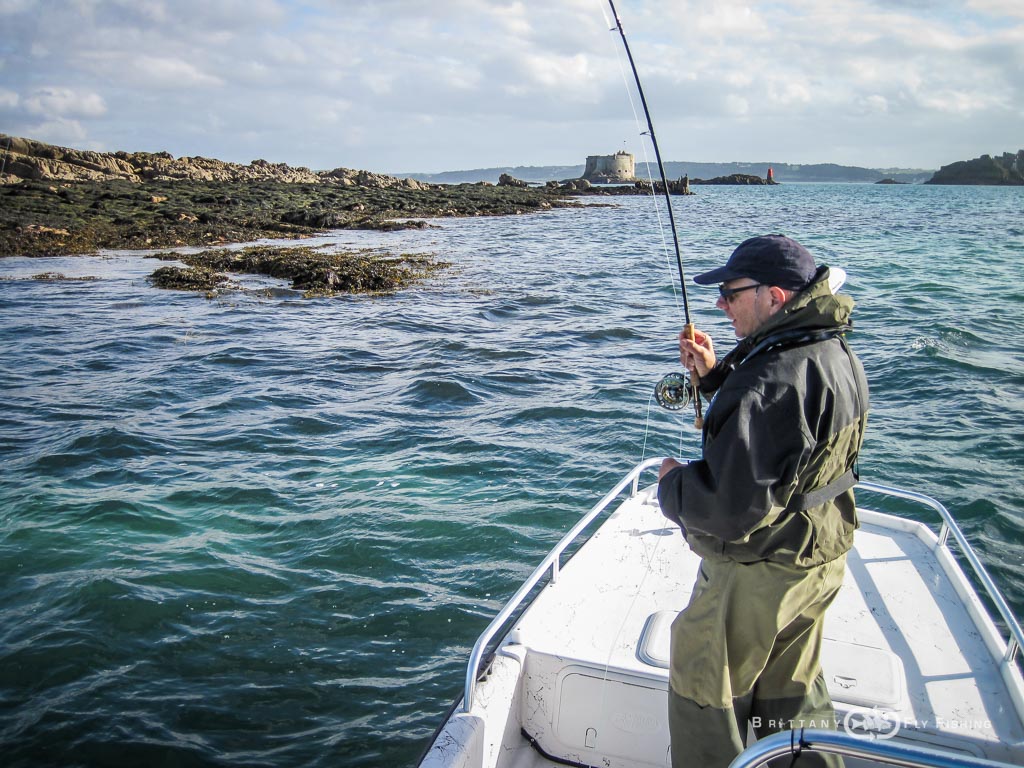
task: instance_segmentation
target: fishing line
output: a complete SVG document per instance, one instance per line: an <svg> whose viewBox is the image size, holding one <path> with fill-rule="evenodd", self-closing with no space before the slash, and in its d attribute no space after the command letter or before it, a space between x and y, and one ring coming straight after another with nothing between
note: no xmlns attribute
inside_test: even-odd
<svg viewBox="0 0 1024 768"><path fill-rule="evenodd" d="M671 199L668 181L656 136L651 114L631 50L613 0L608 0L608 4L615 21L615 26L612 31L617 29L627 56L647 123L649 136L656 158L665 199L679 277L685 325L684 332L687 338L694 339L694 328L690 315L686 283L678 235ZM703 426L702 408L696 372L690 374L689 386L695 411L695 427L699 429ZM659 403L677 405L681 402L678 396L679 387L671 385L664 385L664 378L656 387L657 399Z"/></svg>
<svg viewBox="0 0 1024 768"><path fill-rule="evenodd" d="M662 252L666 267L670 274L670 284L676 309L681 314L682 310L679 293L674 280L671 276L672 266L670 260L668 242L665 235L665 228L660 207L656 201L656 191L654 179L651 173L651 163L648 155L646 143L640 141L640 150L642 154L648 181L651 186L652 206L657 222L662 244ZM625 90L634 118L637 131L640 136L647 135L640 125L640 118L636 108L629 79L623 65L621 48L616 45L612 45L623 82ZM607 10L602 3L601 8L607 25L610 31L615 31L616 27L608 17Z"/></svg>
<svg viewBox="0 0 1024 768"><path fill-rule="evenodd" d="M656 393L652 391L647 404L647 409L645 421L645 428L641 451L640 463L646 460L646 451L651 420L652 404L656 399ZM677 450L677 455L682 455L683 451L684 431L680 425L679 436L679 444ZM671 408L668 410L676 410ZM668 376L673 376L673 373Z"/></svg>
<svg viewBox="0 0 1024 768"><path fill-rule="evenodd" d="M604 718L607 711L608 689L608 679L614 653L635 609L637 601L654 564L664 533L671 523L663 517L661 529L655 532L656 540L651 548L641 541L642 557L645 562L638 585L608 648L603 669L598 706L598 716L596 724L600 730L597 735L598 740L603 738ZM647 119L649 132L662 177L673 237L682 293L683 307L687 326L691 328L683 269L667 182L649 113L634 63L613 3L609 0L609 5L613 14L635 77L636 84ZM702 422L699 397L695 384L685 380L683 374L674 374L669 385L663 386L661 382L649 398L642 451L645 458L650 425L651 401L655 400L664 406L671 399L666 392L678 399L687 401L677 407L673 404L670 410L680 410L689 400L692 387L696 411L698 428ZM659 227L667 262L667 247L659 207L655 204ZM639 128L639 120L624 71L619 60L634 116ZM644 148L645 165L650 179L650 164ZM651 179L652 194L656 195L655 182ZM635 529L634 535L642 537L645 533ZM680 455L683 437L680 429ZM598 749L596 740L591 750ZM677 310L679 301L676 294ZM606 13L605 20L610 24Z"/></svg>
<svg viewBox="0 0 1024 768"><path fill-rule="evenodd" d="M690 402L694 394L689 381L685 375L673 373L666 376L655 386L654 397L660 406L671 411L682 411ZM657 203L655 182L651 172L651 162L648 155L646 143L641 142L640 147L648 180L651 186L652 206L657 222L662 244L662 252L667 270L672 271L664 224L660 207ZM637 130L640 137L649 133L642 129L632 91L632 87L623 65L621 47L612 45ZM670 283L677 312L682 313L683 309L674 279L670 278ZM641 461L646 457L647 432L650 422L650 401L649 399ZM612 22L602 1L600 6L606 23L610 31L616 31L617 27Z"/></svg>

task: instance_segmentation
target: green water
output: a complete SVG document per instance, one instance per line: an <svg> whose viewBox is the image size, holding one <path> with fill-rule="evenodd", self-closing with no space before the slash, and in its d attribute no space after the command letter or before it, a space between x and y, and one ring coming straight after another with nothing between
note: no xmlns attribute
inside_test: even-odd
<svg viewBox="0 0 1024 768"><path fill-rule="evenodd" d="M214 300L152 289L144 279L159 264L125 252L94 259L0 260L0 274L20 278L48 271L100 277L91 282L0 281L0 396L0 749L8 766L388 766L414 762L445 709L461 691L466 657L477 635L560 535L642 457L698 451L690 418L651 408L652 384L671 369L681 316L651 199L525 217L440 221L440 229L395 233L336 233L322 241L434 252L457 268L425 286L393 297L306 300L279 286L270 295L239 294ZM688 275L718 264L746 236L781 230L851 274L846 289L858 302L852 344L865 363L872 390L872 417L861 469L865 479L910 487L942 499L958 518L1019 615L1023 610L1024 345L1020 337L1024 292L1024 189L843 185L784 185L772 188L709 188L676 202ZM731 331L713 306L715 290L689 288L694 319L726 351Z"/></svg>

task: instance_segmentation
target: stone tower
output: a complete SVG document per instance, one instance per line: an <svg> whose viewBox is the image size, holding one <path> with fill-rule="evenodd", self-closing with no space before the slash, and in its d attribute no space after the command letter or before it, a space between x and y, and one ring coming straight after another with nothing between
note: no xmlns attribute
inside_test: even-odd
<svg viewBox="0 0 1024 768"><path fill-rule="evenodd" d="M634 181L635 173L634 155L621 149L613 155L601 156L603 155L587 156L583 178L593 182L602 183L628 183Z"/></svg>

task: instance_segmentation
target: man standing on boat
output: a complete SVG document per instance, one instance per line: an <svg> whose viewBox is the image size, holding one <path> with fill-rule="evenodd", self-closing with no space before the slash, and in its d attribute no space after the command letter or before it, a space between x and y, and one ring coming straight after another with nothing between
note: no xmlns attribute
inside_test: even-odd
<svg viewBox="0 0 1024 768"><path fill-rule="evenodd" d="M673 768L724 768L745 746L748 724L759 737L791 728L835 728L835 715L820 666L823 614L839 590L857 522L852 485L867 416L868 394L863 368L844 341L854 301L829 289L829 267L817 267L808 249L782 234L749 238L735 249L725 266L697 276L696 284L720 284L717 305L731 321L740 343L722 360L717 360L710 337L699 331L680 335L681 363L698 376L701 393L712 398L704 421L702 459L684 465L666 458L659 475L659 498L664 515L680 525L691 548L703 559L689 605L679 614L672 626L669 713ZM798 766L842 766L840 757L808 753L795 760Z"/></svg>

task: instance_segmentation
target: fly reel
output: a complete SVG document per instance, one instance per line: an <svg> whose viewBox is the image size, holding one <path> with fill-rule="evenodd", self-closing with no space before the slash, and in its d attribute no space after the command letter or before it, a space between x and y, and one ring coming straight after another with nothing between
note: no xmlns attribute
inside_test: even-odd
<svg viewBox="0 0 1024 768"><path fill-rule="evenodd" d="M654 392L655 398L658 404L667 410L676 411L681 410L688 406L692 399L692 386L686 374L682 373L670 373L665 376L656 384Z"/></svg>

